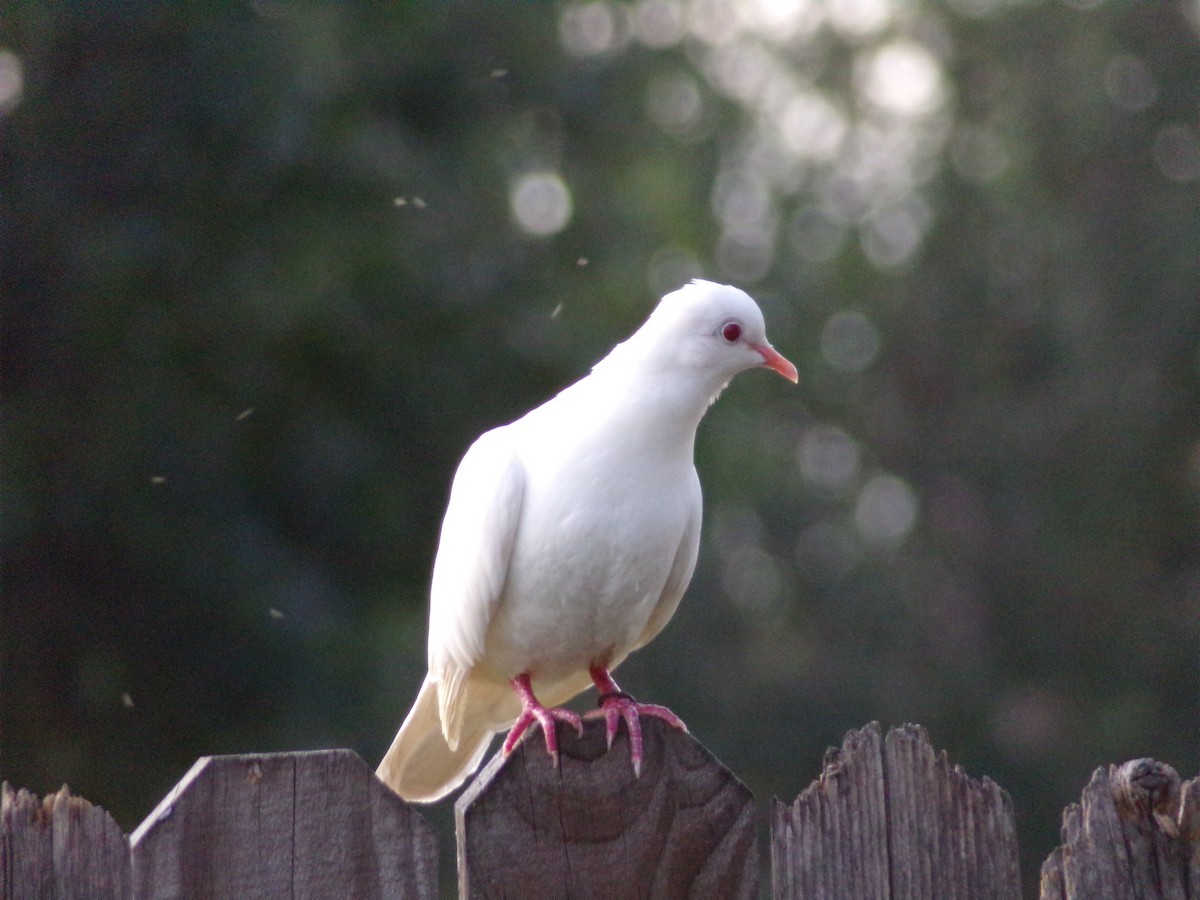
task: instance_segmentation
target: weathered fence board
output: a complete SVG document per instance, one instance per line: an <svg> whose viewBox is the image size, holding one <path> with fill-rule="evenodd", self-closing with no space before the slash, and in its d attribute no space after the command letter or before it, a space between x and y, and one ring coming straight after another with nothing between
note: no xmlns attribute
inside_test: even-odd
<svg viewBox="0 0 1200 900"><path fill-rule="evenodd" d="M349 750L202 758L128 840L105 812L63 790L40 801L30 793L3 786L0 820L0 898L75 898L125 900L132 898L301 898L305 897L430 898L437 897L437 848L433 831L416 812L378 781L364 762Z"/></svg>
<svg viewBox="0 0 1200 900"><path fill-rule="evenodd" d="M496 756L456 803L461 898L508 897L568 898L756 898L759 879L752 794L693 737L654 718L643 719L645 754L640 779L632 770L625 730L607 751L603 722L588 719L582 738L565 728L559 729L560 767L556 770L544 748L541 732L536 730L506 759Z"/></svg>
<svg viewBox="0 0 1200 900"><path fill-rule="evenodd" d="M130 873L128 843L115 821L102 809L81 798L71 796L67 787L41 800L26 790L13 791L5 782L0 788L0 898L7 900L32 900L36 898L60 898L64 900L123 900L130 895Z"/></svg>
<svg viewBox="0 0 1200 900"><path fill-rule="evenodd" d="M1041 900L1200 900L1200 778L1183 784L1173 767L1148 759L1142 759L1096 769L1078 804L1070 804L1063 814L1062 843L1042 865Z"/></svg>
<svg viewBox="0 0 1200 900"><path fill-rule="evenodd" d="M438 897L436 839L422 816L383 785L359 757L347 749L202 758L127 840L107 813L63 789L44 798L0 786L0 900L297 897L363 898ZM602 723L590 720L581 739L561 728L561 767L553 768L536 728L508 759L494 758L457 803L460 895L467 898L757 897L759 877L752 797L747 789L690 736L653 719L644 722L645 754L641 779L633 776L625 732L607 751ZM876 723L847 734L841 749L829 751L821 776L790 804L772 804L772 887L776 900L988 900L1020 897L1012 807L1005 792L989 780L974 781L932 749L922 728L907 726L884 733ZM1184 783L1168 765L1145 759L1097 769L1079 800L1064 811L1062 844L1042 866L1041 900L1200 900L1200 777Z"/></svg>
<svg viewBox="0 0 1200 900"><path fill-rule="evenodd" d="M891 730L884 738L877 722L847 735L841 749L828 753L822 775L791 804L774 801L772 828L773 895L778 900L821 898L828 900L911 900L1021 897L1014 815L1008 795L991 780L975 781L934 751L923 729L913 725Z"/></svg>
<svg viewBox="0 0 1200 900"><path fill-rule="evenodd" d="M432 829L417 813L378 781L359 756L348 750L305 753L253 754L202 758L130 837L135 898L190 897L287 898L299 897L436 898L436 842Z"/></svg>

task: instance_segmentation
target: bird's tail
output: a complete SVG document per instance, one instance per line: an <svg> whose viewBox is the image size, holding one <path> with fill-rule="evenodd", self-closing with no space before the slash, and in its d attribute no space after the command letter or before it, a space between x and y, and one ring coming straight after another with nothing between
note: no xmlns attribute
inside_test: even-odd
<svg viewBox="0 0 1200 900"><path fill-rule="evenodd" d="M376 775L405 800L424 803L437 801L458 787L478 767L494 733L491 729L480 726L478 717L465 717L457 750L451 750L444 737L439 716L437 684L427 676L412 708L379 766Z"/></svg>

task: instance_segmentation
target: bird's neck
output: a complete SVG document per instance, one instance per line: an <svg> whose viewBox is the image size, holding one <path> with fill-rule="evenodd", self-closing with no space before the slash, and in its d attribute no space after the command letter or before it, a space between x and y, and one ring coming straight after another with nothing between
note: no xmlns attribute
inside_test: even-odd
<svg viewBox="0 0 1200 900"><path fill-rule="evenodd" d="M704 414L725 384L707 383L677 369L647 367L634 370L596 372L589 381L595 379L596 416L605 421L605 426L637 443L647 450L657 448L668 454L678 454L691 460L696 431Z"/></svg>

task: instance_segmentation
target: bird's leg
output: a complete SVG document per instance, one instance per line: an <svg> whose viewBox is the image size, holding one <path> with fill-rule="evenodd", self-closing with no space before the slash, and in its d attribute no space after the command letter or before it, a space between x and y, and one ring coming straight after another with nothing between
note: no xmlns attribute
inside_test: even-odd
<svg viewBox="0 0 1200 900"><path fill-rule="evenodd" d="M680 718L664 706L639 703L630 695L622 691L604 666L594 665L589 668L589 673L599 693L598 702L599 709L588 713L588 717L602 716L606 724L607 744L610 749L617 732L620 720L624 720L630 737L631 755L635 776L639 776L643 752L643 743L640 724L640 716L647 715L661 718L673 727L686 731L686 727Z"/></svg>
<svg viewBox="0 0 1200 900"><path fill-rule="evenodd" d="M574 712L563 708L546 708L537 699L532 690L530 676L527 672L515 677L509 682L522 700L522 712L510 730L504 743L502 752L506 755L510 754L528 727L535 721L541 725L543 731L546 749L557 767L559 755L555 723L557 719L573 726L578 734L582 735L583 728L580 716Z"/></svg>

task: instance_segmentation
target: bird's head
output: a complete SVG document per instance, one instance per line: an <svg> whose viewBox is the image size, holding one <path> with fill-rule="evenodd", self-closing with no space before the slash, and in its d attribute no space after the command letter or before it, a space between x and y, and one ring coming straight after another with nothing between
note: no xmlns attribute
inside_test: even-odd
<svg viewBox="0 0 1200 900"><path fill-rule="evenodd" d="M629 343L638 342L641 353L664 364L698 370L722 386L738 372L757 367L770 368L794 383L798 381L797 368L773 348L767 339L763 316L755 301L744 292L734 287L701 280L694 281L665 296L647 321Z"/></svg>

